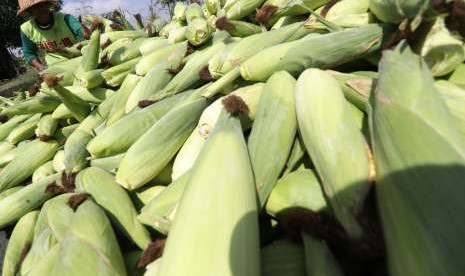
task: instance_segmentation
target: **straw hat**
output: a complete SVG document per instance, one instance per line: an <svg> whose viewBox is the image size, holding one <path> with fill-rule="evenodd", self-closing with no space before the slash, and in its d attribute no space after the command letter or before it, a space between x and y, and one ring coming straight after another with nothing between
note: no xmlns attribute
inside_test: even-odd
<svg viewBox="0 0 465 276"><path fill-rule="evenodd" d="M57 0L18 0L19 8L17 15L23 15L26 10L31 7L35 5L40 3L47 2L57 5Z"/></svg>

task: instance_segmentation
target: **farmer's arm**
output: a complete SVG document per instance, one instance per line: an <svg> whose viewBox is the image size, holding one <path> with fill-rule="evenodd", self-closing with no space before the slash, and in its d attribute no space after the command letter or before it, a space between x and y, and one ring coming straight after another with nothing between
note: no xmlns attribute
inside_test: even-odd
<svg viewBox="0 0 465 276"><path fill-rule="evenodd" d="M26 63L31 65L37 69L39 71L45 70L45 66L40 62L37 54L38 50L37 46L21 31L21 36L22 48L24 56Z"/></svg>
<svg viewBox="0 0 465 276"><path fill-rule="evenodd" d="M76 38L77 39L80 41L84 40L84 36L83 29L81 24L76 17L73 16L68 14L64 17L65 21Z"/></svg>

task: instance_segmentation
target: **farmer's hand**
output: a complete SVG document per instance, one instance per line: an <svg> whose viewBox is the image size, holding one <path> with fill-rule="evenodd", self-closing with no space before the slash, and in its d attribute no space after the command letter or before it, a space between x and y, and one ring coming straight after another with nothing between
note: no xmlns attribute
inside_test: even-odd
<svg viewBox="0 0 465 276"><path fill-rule="evenodd" d="M45 71L45 67L39 60L35 59L31 62L31 63L34 68L36 68L36 69L39 73L43 71L44 69Z"/></svg>

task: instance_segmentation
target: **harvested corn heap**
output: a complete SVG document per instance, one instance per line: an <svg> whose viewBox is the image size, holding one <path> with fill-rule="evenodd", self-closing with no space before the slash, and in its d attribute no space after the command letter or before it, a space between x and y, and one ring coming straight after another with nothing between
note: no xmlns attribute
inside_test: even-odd
<svg viewBox="0 0 465 276"><path fill-rule="evenodd" d="M0 97L0 229L13 228L3 264L3 276L122 275L171 276L267 276L282 275L412 276L465 275L465 226L463 201L465 172L465 65L464 28L465 1L323 0L288 1L284 0L206 0L204 5L177 2L171 22L145 22L138 16L136 29L117 11L113 21L85 15L89 40L69 49L76 57L46 68L42 82L10 99Z"/></svg>

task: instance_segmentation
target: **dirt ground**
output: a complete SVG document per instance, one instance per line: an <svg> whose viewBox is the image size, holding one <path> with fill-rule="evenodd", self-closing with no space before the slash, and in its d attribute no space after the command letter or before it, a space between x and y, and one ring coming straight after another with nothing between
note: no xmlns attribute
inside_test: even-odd
<svg viewBox="0 0 465 276"><path fill-rule="evenodd" d="M28 69L21 75L15 78L10 80L0 81L0 96L3 96L8 97L12 96L14 92L27 90L32 84L34 84L37 79L38 75L34 69Z"/></svg>

